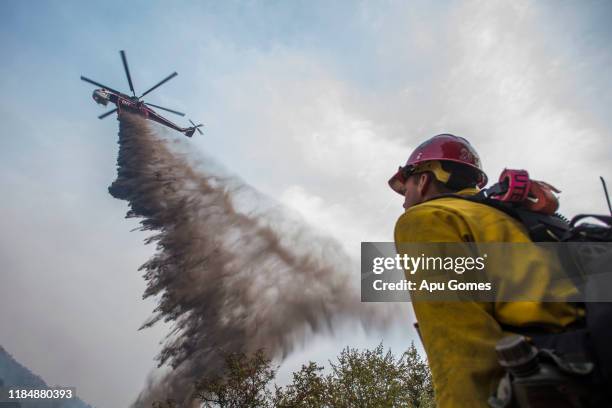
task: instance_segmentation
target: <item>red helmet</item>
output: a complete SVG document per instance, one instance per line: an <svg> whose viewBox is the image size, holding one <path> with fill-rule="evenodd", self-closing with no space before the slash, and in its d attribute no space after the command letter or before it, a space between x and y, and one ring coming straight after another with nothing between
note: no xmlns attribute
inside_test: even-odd
<svg viewBox="0 0 612 408"><path fill-rule="evenodd" d="M478 187L484 187L487 183L487 177L482 169L480 159L476 151L466 139L449 134L441 134L433 137L424 142L416 148L410 156L405 166L399 168L398 172L389 180L389 185L395 191L403 195L404 185L407 178L420 164L432 161L449 161L463 164L478 170L479 176L477 182Z"/></svg>

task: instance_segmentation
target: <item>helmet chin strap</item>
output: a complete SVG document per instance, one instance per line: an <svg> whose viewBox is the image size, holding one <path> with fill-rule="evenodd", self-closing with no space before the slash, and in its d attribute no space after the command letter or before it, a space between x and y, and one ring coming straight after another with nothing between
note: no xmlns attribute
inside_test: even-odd
<svg viewBox="0 0 612 408"><path fill-rule="evenodd" d="M421 173L425 172L429 172L433 173L436 179L441 182L445 184L449 181L451 174L442 168L441 162L436 160L434 161L430 161L419 164L413 172L413 174Z"/></svg>

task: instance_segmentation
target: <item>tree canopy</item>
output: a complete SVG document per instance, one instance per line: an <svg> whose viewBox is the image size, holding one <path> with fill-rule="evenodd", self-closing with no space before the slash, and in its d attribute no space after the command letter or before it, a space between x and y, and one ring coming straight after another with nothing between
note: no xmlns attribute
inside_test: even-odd
<svg viewBox="0 0 612 408"><path fill-rule="evenodd" d="M195 398L208 408L356 408L381 408L394 407L417 408L434 408L434 403L431 376L426 361L422 359L413 344L399 356L392 353L390 349L385 350L382 343L375 348L362 350L346 347L334 361L330 361L330 367L326 374L324 367L312 361L304 364L300 370L293 373L292 382L284 387L273 384L278 369L262 350L250 355L242 353L228 353L224 355L226 368L223 374L201 378L195 385ZM172 402L159 403L158 407L173 407Z"/></svg>

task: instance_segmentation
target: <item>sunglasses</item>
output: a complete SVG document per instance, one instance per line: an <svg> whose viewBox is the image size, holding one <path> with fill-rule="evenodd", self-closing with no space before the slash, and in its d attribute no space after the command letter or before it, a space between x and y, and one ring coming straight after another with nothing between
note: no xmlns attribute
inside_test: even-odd
<svg viewBox="0 0 612 408"><path fill-rule="evenodd" d="M411 165L407 165L405 166L400 166L398 170L398 172L402 177L402 182L403 182L407 181L408 177L412 175L415 171L417 166Z"/></svg>

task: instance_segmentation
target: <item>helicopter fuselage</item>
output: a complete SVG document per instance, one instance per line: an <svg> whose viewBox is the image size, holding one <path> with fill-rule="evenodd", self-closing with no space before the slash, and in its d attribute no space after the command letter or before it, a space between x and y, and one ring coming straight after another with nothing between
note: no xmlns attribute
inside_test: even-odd
<svg viewBox="0 0 612 408"><path fill-rule="evenodd" d="M175 124L162 116L149 107L143 102L133 97L123 94L118 93L102 88L94 90L92 97L96 103L106 106L109 102L115 104L117 108L117 114L120 115L124 112L128 112L134 114L139 115L147 119L154 121L178 131L184 133L190 130L190 128L183 128Z"/></svg>

